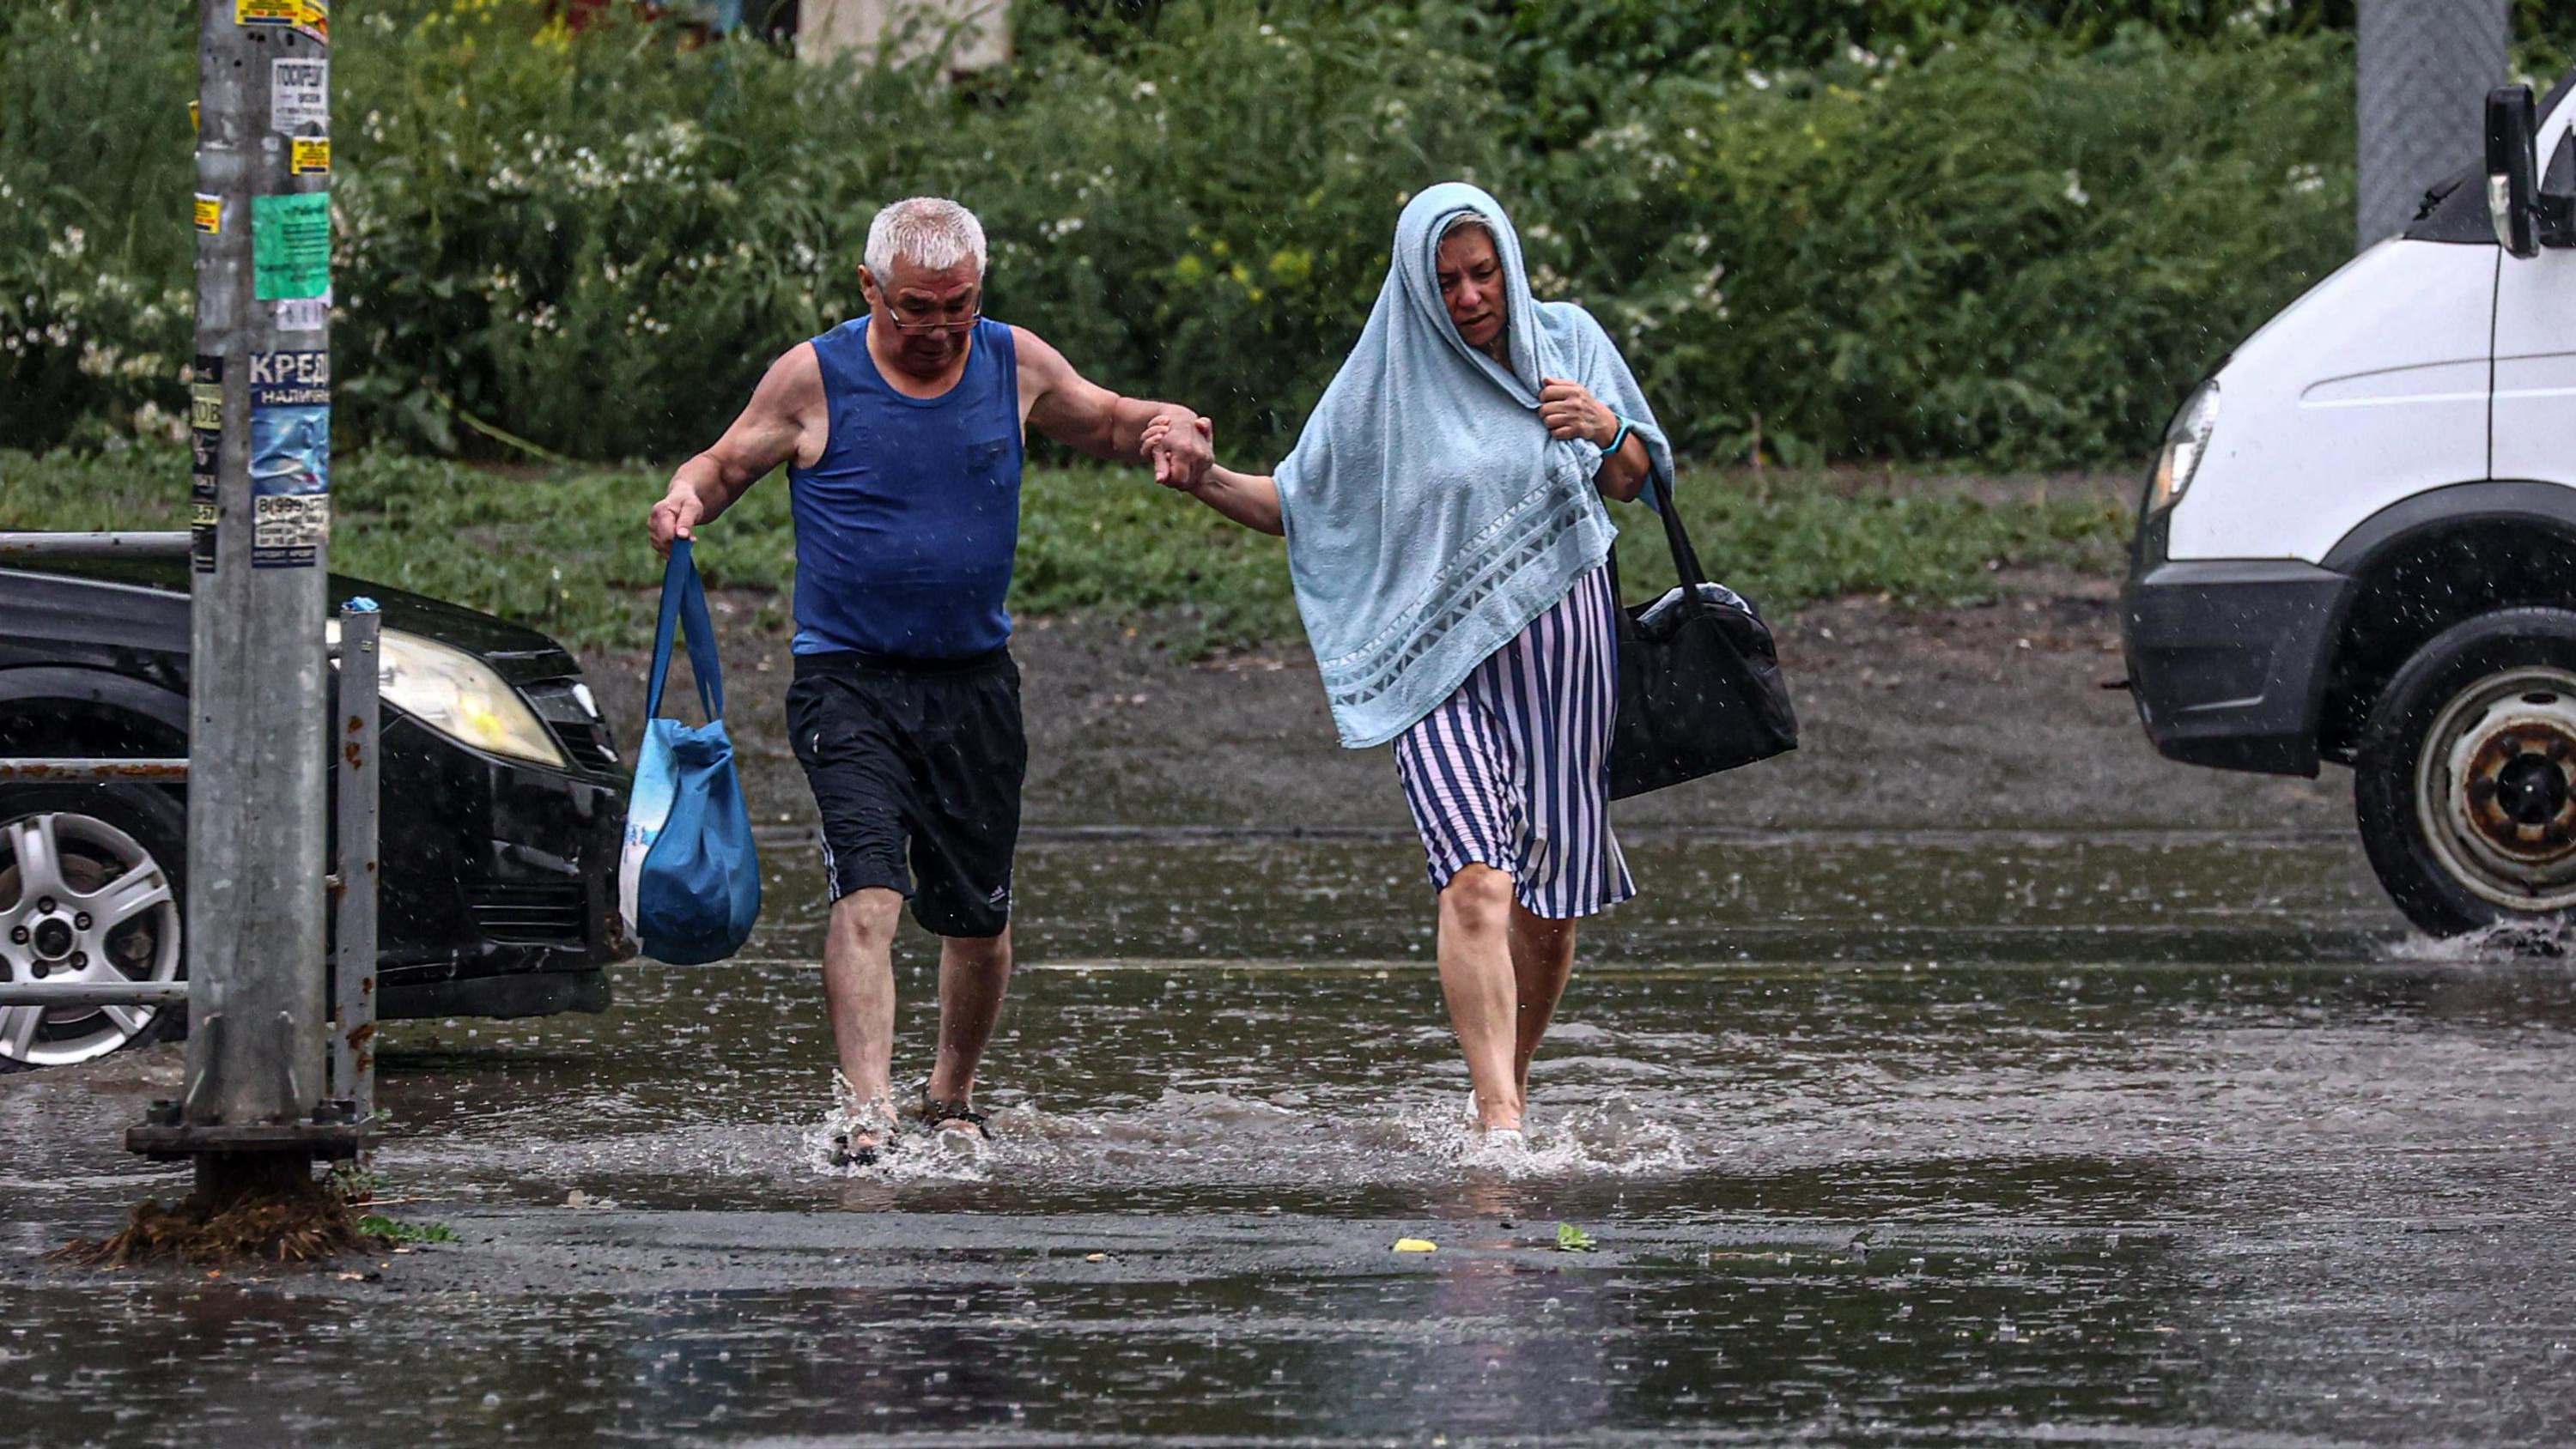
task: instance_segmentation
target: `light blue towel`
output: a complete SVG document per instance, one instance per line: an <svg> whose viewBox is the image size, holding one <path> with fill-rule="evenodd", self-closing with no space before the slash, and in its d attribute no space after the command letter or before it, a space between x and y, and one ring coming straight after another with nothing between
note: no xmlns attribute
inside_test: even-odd
<svg viewBox="0 0 2576 1449"><path fill-rule="evenodd" d="M1363 334L1304 426L1295 450L1276 469L1295 593L1343 746L1362 749L1392 739L1441 704L1478 665L1566 595L1575 580L1603 561L1616 534L1593 482L1602 454L1591 441L1552 439L1536 412L1542 377L1578 380L1631 425L1650 450L1657 478L1670 476L1670 448L1628 366L1598 322L1572 303L1538 304L1530 291L1516 232L1498 202L1475 186L1443 182L1413 198L1398 220L1390 271ZM1467 344L1448 317L1437 282L1436 253L1445 232L1468 212L1490 226L1506 273L1510 370Z"/></svg>

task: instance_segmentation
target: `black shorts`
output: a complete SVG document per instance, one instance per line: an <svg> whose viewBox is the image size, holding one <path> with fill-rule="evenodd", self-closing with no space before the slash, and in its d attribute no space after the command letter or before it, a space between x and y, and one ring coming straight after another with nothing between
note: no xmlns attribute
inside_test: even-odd
<svg viewBox="0 0 2576 1449"><path fill-rule="evenodd" d="M1006 650L954 664L890 660L848 653L799 654L786 704L790 734L819 808L827 888L831 901L871 886L894 890L911 900L915 920L934 934L969 938L1000 935L1009 921L1013 863L1026 761L1018 672Z"/></svg>

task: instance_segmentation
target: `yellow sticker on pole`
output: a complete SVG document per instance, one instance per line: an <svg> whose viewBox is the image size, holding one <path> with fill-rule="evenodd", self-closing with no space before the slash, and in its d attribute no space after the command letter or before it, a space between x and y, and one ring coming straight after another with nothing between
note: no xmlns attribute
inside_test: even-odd
<svg viewBox="0 0 2576 1449"><path fill-rule="evenodd" d="M215 234L221 231L221 197L197 192L193 200L193 214L194 230L204 234Z"/></svg>
<svg viewBox="0 0 2576 1449"><path fill-rule="evenodd" d="M326 137L314 138L296 138L291 141L290 172L295 175L324 174L331 170L330 140Z"/></svg>
<svg viewBox="0 0 2576 1449"><path fill-rule="evenodd" d="M247 26L291 26L301 22L306 0L236 0L236 23Z"/></svg>

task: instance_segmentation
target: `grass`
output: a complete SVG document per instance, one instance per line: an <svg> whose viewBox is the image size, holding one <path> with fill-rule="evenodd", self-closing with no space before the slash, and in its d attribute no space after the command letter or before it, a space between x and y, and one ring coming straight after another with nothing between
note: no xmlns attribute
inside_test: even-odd
<svg viewBox="0 0 2576 1449"><path fill-rule="evenodd" d="M360 1233L402 1243L416 1244L431 1243L453 1243L459 1241L457 1234L447 1225L436 1223L414 1223L377 1214L370 1214L358 1218L357 1229Z"/></svg>
<svg viewBox="0 0 2576 1449"><path fill-rule="evenodd" d="M335 571L481 608L542 628L574 648L639 648L649 642L651 591L661 573L641 524L666 475L637 468L500 473L445 461L381 454L340 461L332 558ZM1866 592L1920 607L1974 602L2004 592L2003 568L2041 564L2097 576L2118 568L2129 532L2126 510L2091 491L1992 504L1901 475L1858 484L1852 476L1777 472L1765 475L1685 473L1679 489L1694 540L1709 570L1777 613L1819 599ZM1152 485L1139 470L1031 468L1012 605L1022 615L1078 613L1147 618L1192 651L1286 641L1301 637L1280 541L1249 534ZM137 449L118 454L0 454L0 529L181 528L187 459L181 450ZM775 592L761 623L785 629L794 558L786 487L773 477L702 534L698 558L711 586ZM1641 508L1613 506L1624 531L1622 566L1631 597L1669 585L1672 571L1655 518Z"/></svg>

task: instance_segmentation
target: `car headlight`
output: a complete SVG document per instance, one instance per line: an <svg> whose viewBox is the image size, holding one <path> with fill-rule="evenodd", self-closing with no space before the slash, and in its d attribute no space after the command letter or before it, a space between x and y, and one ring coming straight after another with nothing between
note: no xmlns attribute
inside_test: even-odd
<svg viewBox="0 0 2576 1449"><path fill-rule="evenodd" d="M2156 468L2148 501L2150 515L2172 506L2187 490L2205 456L2219 416L2220 389L2216 379L2203 383L2188 399L2170 426Z"/></svg>
<svg viewBox="0 0 2576 1449"><path fill-rule="evenodd" d="M570 763L545 726L512 686L482 660L462 650L399 629L380 630L379 697L423 723L470 748L562 769ZM336 618L326 624L326 634L336 647L340 628Z"/></svg>

